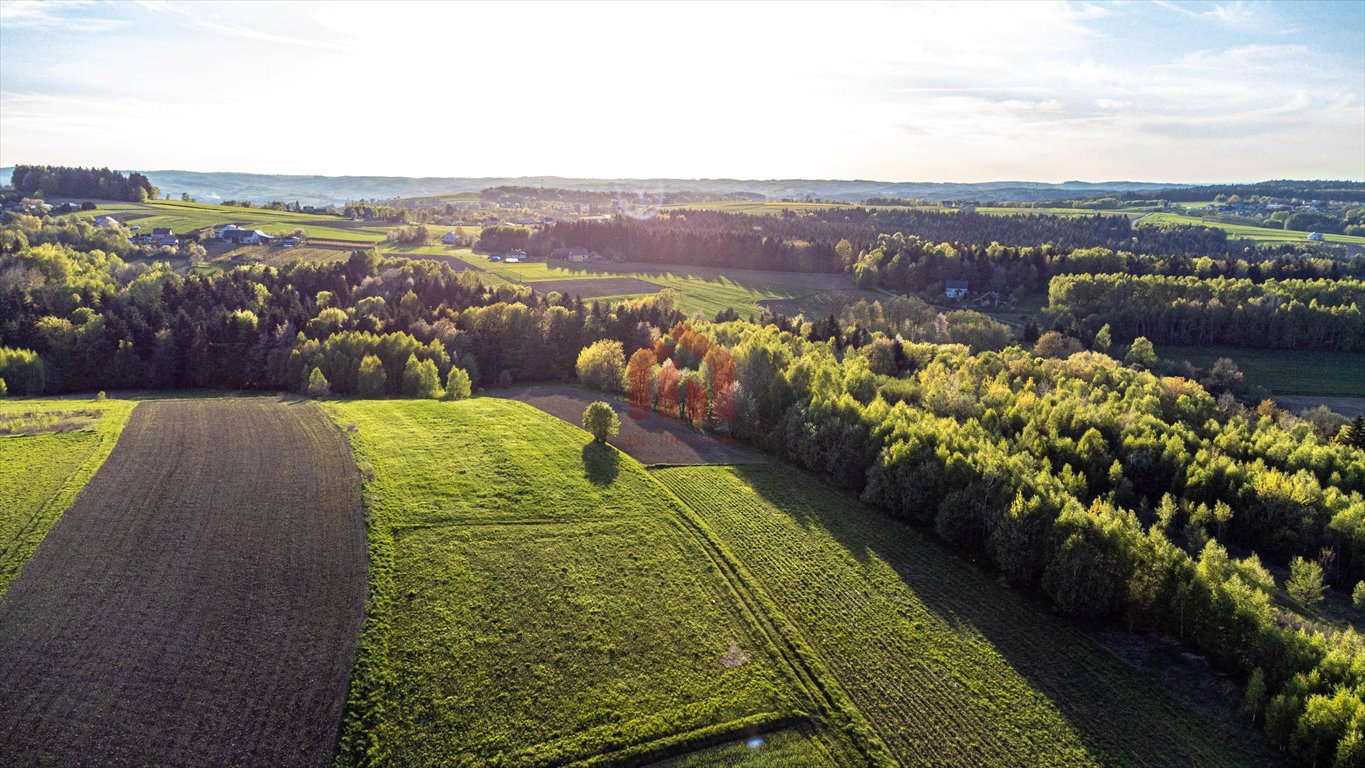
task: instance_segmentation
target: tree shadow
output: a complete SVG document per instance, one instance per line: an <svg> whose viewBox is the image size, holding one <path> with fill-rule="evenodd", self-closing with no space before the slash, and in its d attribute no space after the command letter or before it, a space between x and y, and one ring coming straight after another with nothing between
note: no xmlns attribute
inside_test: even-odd
<svg viewBox="0 0 1365 768"><path fill-rule="evenodd" d="M582 450L582 458L584 466L584 475L593 485L606 486L611 485L619 473L620 454L616 449L606 444L593 441L585 445Z"/></svg>
<svg viewBox="0 0 1365 768"><path fill-rule="evenodd" d="M1109 625L1072 622L1052 614L1041 599L1003 586L998 576L933 538L932 533L862 504L848 493L787 464L736 466L732 470L761 497L788 514L804 528L825 533L835 540L859 566L888 566L934 616L964 636L983 639L1012 670L1048 699L1090 752L1104 761L1122 755L1166 749L1175 762L1201 763L1218 752L1268 765L1276 764L1264 738L1238 718L1229 718L1216 703L1191 701L1123 661L1085 630ZM1186 726L1154 747L1150 735L1113 719L1114 711L1181 713L1163 720L1167 727L1176 722ZM1218 743L1205 743L1212 736Z"/></svg>

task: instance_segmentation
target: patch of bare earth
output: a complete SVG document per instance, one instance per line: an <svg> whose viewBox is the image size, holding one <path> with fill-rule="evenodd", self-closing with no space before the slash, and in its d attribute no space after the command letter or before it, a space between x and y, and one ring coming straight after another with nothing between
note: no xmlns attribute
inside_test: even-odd
<svg viewBox="0 0 1365 768"><path fill-rule="evenodd" d="M678 420L665 418L656 413L634 409L618 397L568 384L522 386L495 390L493 395L525 403L576 426L582 426L582 414L590 403L601 400L609 403L617 413L620 421L620 432L607 442L644 464L746 464L763 463L761 456L732 441L700 431Z"/></svg>
<svg viewBox="0 0 1365 768"><path fill-rule="evenodd" d="M0 766L326 766L332 758L363 612L366 586L366 555L358 473L343 437L314 405L248 398L145 402L136 408L109 459L51 532L0 603Z"/></svg>

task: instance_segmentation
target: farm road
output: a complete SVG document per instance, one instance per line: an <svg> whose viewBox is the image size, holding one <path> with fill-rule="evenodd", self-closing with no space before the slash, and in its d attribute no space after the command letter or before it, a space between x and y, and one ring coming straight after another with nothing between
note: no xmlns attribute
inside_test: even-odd
<svg viewBox="0 0 1365 768"><path fill-rule="evenodd" d="M0 604L0 766L326 766L332 758L364 607L366 588L366 554L358 473L344 439L316 406L261 398L148 401L136 407L111 456L47 537Z"/></svg>

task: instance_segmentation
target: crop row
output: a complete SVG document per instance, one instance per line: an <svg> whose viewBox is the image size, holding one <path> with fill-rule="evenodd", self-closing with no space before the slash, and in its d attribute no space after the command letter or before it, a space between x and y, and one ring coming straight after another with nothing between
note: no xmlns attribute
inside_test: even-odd
<svg viewBox="0 0 1365 768"><path fill-rule="evenodd" d="M1039 615L1036 607L906 527L882 517L834 491L781 467L657 469L654 475L693 508L726 543L796 625L899 759L907 763L942 765L1071 765L1101 763L1156 765L1178 760L1206 765L1247 764L1234 736L1162 694L1071 628Z"/></svg>

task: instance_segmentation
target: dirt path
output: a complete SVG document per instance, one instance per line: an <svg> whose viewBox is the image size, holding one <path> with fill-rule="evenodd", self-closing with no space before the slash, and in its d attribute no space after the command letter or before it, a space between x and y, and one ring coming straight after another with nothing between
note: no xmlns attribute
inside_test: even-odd
<svg viewBox="0 0 1365 768"><path fill-rule="evenodd" d="M694 429L678 420L664 418L655 413L635 413L618 397L567 384L521 386L494 390L488 394L525 403L571 424L581 427L583 412L590 403L600 400L610 403L620 419L620 433L607 442L645 465L664 464L748 464L765 462L761 456L737 444Z"/></svg>
<svg viewBox="0 0 1365 768"><path fill-rule="evenodd" d="M314 405L259 398L151 401L138 405L109 459L48 536L0 604L0 766L324 766L330 764L365 603L366 557L358 475L344 439Z"/></svg>

